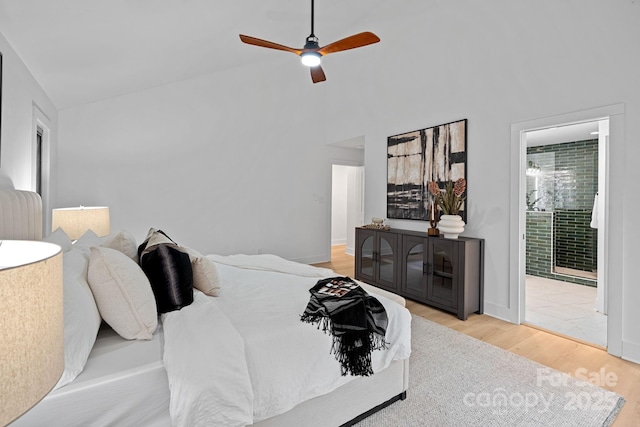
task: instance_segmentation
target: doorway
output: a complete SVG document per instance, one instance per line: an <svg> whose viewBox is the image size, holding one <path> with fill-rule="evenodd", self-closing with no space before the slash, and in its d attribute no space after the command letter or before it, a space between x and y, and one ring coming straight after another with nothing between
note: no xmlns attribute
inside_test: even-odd
<svg viewBox="0 0 640 427"><path fill-rule="evenodd" d="M336 249L342 250L344 246L344 253L351 255L355 255L355 228L364 223L364 166L356 166L332 164L332 173L331 212L331 240L332 252Z"/></svg>
<svg viewBox="0 0 640 427"><path fill-rule="evenodd" d="M511 163L510 244L511 248L509 272L510 288L508 315L511 322L518 324L526 321L526 249L527 239L526 235L527 189L526 185L527 155L527 132L609 119L609 136L603 144L599 144L599 149L605 150L601 164L599 150L599 175L602 174L604 188L598 187L599 195L599 212L603 214L598 224L598 257L597 276L602 278L605 284L601 289L601 298L596 297L607 315L606 338L607 351L613 355L620 356L622 352L622 233L622 211L612 208L623 201L624 175L611 166L624 164L624 152L623 148L625 107L621 103L597 108L519 122L511 124Z"/></svg>
<svg viewBox="0 0 640 427"><path fill-rule="evenodd" d="M44 235L48 234L51 229L51 214L53 158L52 155L53 150L52 145L51 122L48 116L34 103L32 113L32 158L31 162L32 172L32 191L36 192L41 196L43 217L43 231Z"/></svg>
<svg viewBox="0 0 640 427"><path fill-rule="evenodd" d="M605 236L599 230L606 221L599 202L601 194L604 201L606 188L605 174L598 173L606 164L606 146L608 142L609 120L603 119L579 123L565 124L525 132L526 147L525 196L526 264L524 321L528 324L603 347L607 346L607 326L606 305L602 299L606 292L606 281L601 272L605 266L597 264L605 257L601 252Z"/></svg>

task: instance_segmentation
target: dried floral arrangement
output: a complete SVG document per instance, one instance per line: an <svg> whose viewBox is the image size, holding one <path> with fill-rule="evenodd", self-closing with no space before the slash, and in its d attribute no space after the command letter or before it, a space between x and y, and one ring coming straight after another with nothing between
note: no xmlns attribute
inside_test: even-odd
<svg viewBox="0 0 640 427"><path fill-rule="evenodd" d="M466 188L466 181L464 178L460 178L454 182L450 181L446 181L444 190L441 190L436 181L430 181L428 184L428 188L433 197L435 202L442 210L444 215L457 215L459 212L465 199L466 198L462 196Z"/></svg>

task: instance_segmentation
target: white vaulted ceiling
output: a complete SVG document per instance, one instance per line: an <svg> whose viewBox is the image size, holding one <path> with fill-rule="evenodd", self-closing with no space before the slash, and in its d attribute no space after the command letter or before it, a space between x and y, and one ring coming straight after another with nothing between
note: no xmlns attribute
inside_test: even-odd
<svg viewBox="0 0 640 427"><path fill-rule="evenodd" d="M243 33L293 47L301 47L310 31L310 0L304 0L57 0L0 0L0 31L15 50L57 107L61 109L195 77L234 67L281 58L297 66L298 59L289 54L242 44L237 35ZM376 31L371 12L385 0L318 0L316 4L315 32L323 45L361 31Z"/></svg>

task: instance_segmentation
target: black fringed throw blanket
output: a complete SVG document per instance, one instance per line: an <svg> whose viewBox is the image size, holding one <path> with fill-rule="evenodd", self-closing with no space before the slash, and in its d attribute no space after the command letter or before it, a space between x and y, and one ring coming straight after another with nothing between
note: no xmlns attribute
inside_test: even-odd
<svg viewBox="0 0 640 427"><path fill-rule="evenodd" d="M333 343L331 351L340 363L342 375L363 376L374 375L371 366L371 351L386 348L385 335L388 321L386 311L379 301L365 292L358 284L348 277L334 277L318 281L316 285L310 289L311 297L305 311L301 317L301 321L318 325L325 332L329 331L333 337Z"/></svg>

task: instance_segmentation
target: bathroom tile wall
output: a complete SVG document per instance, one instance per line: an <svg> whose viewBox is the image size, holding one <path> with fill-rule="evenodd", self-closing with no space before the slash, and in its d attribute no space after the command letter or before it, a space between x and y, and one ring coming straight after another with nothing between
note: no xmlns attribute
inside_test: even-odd
<svg viewBox="0 0 640 427"><path fill-rule="evenodd" d="M555 265L584 271L597 271L597 229L590 228L591 216L591 209L586 211L558 209L554 213L554 217L555 261Z"/></svg>
<svg viewBox="0 0 640 427"><path fill-rule="evenodd" d="M553 270L553 260L554 256L553 239L553 228L555 212L539 211L526 211L526 274L529 275L548 278L566 282L590 286L597 286L595 281L578 277L556 274Z"/></svg>
<svg viewBox="0 0 640 427"><path fill-rule="evenodd" d="M551 267L538 263L551 252L557 266L586 271L597 271L597 230L591 228L590 224L594 199L598 184L598 140L589 140L527 148L527 158L530 165L539 166L542 172L536 177L527 177L527 192L544 197L535 208L555 212L543 221L527 212L527 273L530 274L594 286L595 281L568 278L554 274ZM554 224L549 242L543 244L542 239L548 236L539 229ZM537 180L537 192L531 193ZM531 257L528 250L532 251Z"/></svg>
<svg viewBox="0 0 640 427"><path fill-rule="evenodd" d="M552 231L553 225L553 212L528 211L526 214L526 274L535 276L552 278L553 258L553 246L552 248L553 235Z"/></svg>
<svg viewBox="0 0 640 427"><path fill-rule="evenodd" d="M598 140L582 141L552 145L544 147L546 150L555 151L556 183L555 210L561 209L574 210L586 210L591 211L595 194L598 187Z"/></svg>

